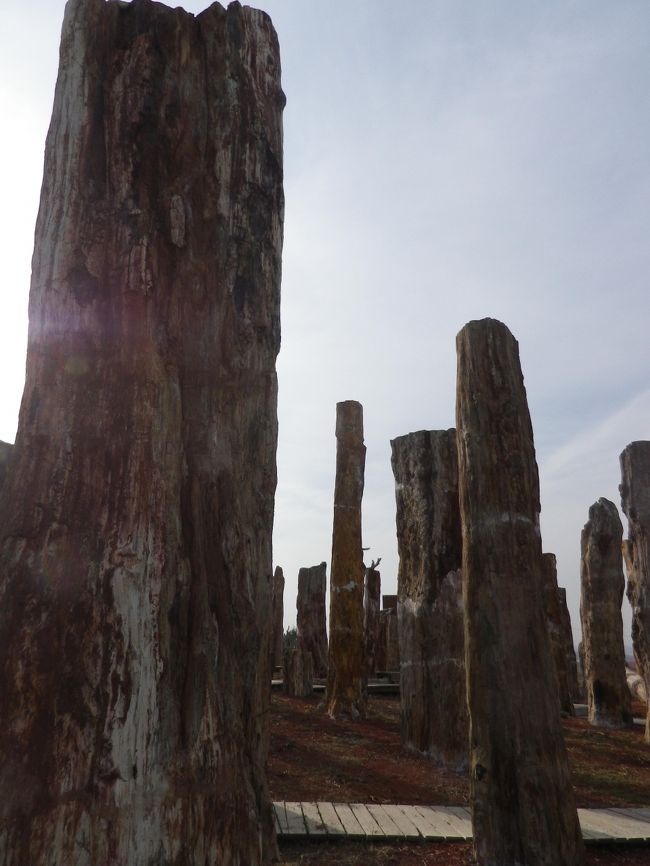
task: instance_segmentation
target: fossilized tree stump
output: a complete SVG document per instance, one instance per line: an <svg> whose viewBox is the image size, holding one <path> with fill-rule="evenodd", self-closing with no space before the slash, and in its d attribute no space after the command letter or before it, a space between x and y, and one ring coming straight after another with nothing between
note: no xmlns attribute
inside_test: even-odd
<svg viewBox="0 0 650 866"><path fill-rule="evenodd" d="M12 444L0 441L0 489L3 485L6 477L9 461L14 449Z"/></svg>
<svg viewBox="0 0 650 866"><path fill-rule="evenodd" d="M276 356L280 340L279 295L283 211L280 64L276 35L266 14L233 3L227 11L216 3L197 16L158 3L69 0L66 8L52 121L48 135L32 272L27 374L12 470L0 498L0 695L0 862L3 866L125 864L267 864L275 852L271 808L265 780L269 663L271 537L276 479Z"/></svg>
<svg viewBox="0 0 650 866"><path fill-rule="evenodd" d="M578 680L578 671L570 615L566 598L566 588L559 587L557 591L562 637L564 647L569 691L573 703L580 701L581 693Z"/></svg>
<svg viewBox="0 0 650 866"><path fill-rule="evenodd" d="M647 693L650 697L650 441L636 441L628 445L620 456L622 479L620 490L623 510L628 520L628 538L623 547L628 578L627 594L632 610L632 639L637 668L645 683ZM650 743L650 703L646 717L645 740Z"/></svg>
<svg viewBox="0 0 650 866"><path fill-rule="evenodd" d="M310 652L312 657L314 676L321 678L327 676L327 666L328 646L326 626L326 563L322 561L320 565L300 569L298 579L297 610L297 634L298 646L305 652Z"/></svg>
<svg viewBox="0 0 650 866"><path fill-rule="evenodd" d="M630 697L626 679L625 656L621 607L625 588L625 580L623 572L622 543L623 528L615 504L605 498L601 498L589 508L589 518L581 533L581 601L580 608L585 664L584 671L589 720L592 725L619 727L632 722Z"/></svg>
<svg viewBox="0 0 650 866"><path fill-rule="evenodd" d="M284 619L284 593L285 581L282 568L278 566L274 571L272 589L272 613L271 636L271 664L272 668L283 667Z"/></svg>
<svg viewBox="0 0 650 866"><path fill-rule="evenodd" d="M400 672L399 631L399 624L396 610L389 608L380 612L380 628L381 634L385 642L385 670L391 672Z"/></svg>
<svg viewBox="0 0 650 866"><path fill-rule="evenodd" d="M465 682L464 629L461 570L462 542L458 496L458 466L455 428L444 431L418 431L391 441L393 474L395 478L397 535L399 555L398 590L399 645L400 651L401 738L405 746L428 755L447 767L460 770L468 766L468 719Z"/></svg>
<svg viewBox="0 0 650 866"><path fill-rule="evenodd" d="M329 655L326 700L327 712L332 717L364 718L365 714L366 677L364 655L363 590L364 572L361 526L361 503L364 483L365 449L363 442L363 412L361 404L354 400L337 403L336 431L337 447L332 552L330 579Z"/></svg>
<svg viewBox="0 0 650 866"><path fill-rule="evenodd" d="M377 664L379 648L379 623L381 588L381 574L373 565L365 570L364 589L364 625L366 670L369 677L374 675L378 669Z"/></svg>
<svg viewBox="0 0 650 866"><path fill-rule="evenodd" d="M314 674L313 659L310 652L299 648L287 651L284 657L283 680L284 692L291 697L309 697L313 692L313 680Z"/></svg>
<svg viewBox="0 0 650 866"><path fill-rule="evenodd" d="M502 323L488 319L468 323L457 336L458 370L456 414L458 439L460 512L462 522L467 680L470 721L470 777L475 856L480 864L540 866L574 866L583 862L583 846L562 734L556 682L543 602L539 521L539 487L532 432L516 340Z"/></svg>
<svg viewBox="0 0 650 866"><path fill-rule="evenodd" d="M562 623L562 615L558 593L556 557L551 553L543 553L542 561L543 594L548 628L558 687L558 695L561 712L574 717L575 712L570 692L567 665L566 640Z"/></svg>

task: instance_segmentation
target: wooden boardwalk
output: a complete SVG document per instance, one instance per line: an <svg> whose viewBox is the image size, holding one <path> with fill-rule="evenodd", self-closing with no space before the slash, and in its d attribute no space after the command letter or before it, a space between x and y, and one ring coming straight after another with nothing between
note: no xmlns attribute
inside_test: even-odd
<svg viewBox="0 0 650 866"><path fill-rule="evenodd" d="M468 808L454 806L440 807L376 804L315 802L274 802L276 832L280 838L347 839L387 841L467 841L472 839L471 816ZM613 809L578 809L583 836L586 843L650 843L650 808Z"/></svg>

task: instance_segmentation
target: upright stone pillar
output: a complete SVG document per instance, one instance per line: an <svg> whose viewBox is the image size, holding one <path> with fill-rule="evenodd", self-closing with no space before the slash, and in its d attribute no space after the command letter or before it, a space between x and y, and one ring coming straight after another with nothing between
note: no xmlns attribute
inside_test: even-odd
<svg viewBox="0 0 650 866"><path fill-rule="evenodd" d="M396 610L390 608L381 612L380 616L383 620L381 628L385 641L385 670L391 672L400 672L399 631L399 624Z"/></svg>
<svg viewBox="0 0 650 866"><path fill-rule="evenodd" d="M330 717L364 718L365 714L366 677L364 655L363 590L364 571L361 528L361 502L364 484L365 448L363 441L363 412L361 404L354 400L337 403L336 433L337 447L332 552L330 583L330 631L326 704Z"/></svg>
<svg viewBox="0 0 650 866"><path fill-rule="evenodd" d="M558 686L558 696L561 712L574 717L575 713L569 686L565 637L562 625L562 617L558 592L556 557L551 553L543 553L542 558L542 571L544 600L547 622Z"/></svg>
<svg viewBox="0 0 650 866"><path fill-rule="evenodd" d="M10 459L14 449L12 444L0 441L0 489L3 485L5 480Z"/></svg>
<svg viewBox="0 0 650 866"><path fill-rule="evenodd" d="M282 568L278 566L275 570L273 577L272 592L272 614L271 637L271 660L272 668L283 667L284 623L284 593L285 581Z"/></svg>
<svg viewBox="0 0 650 866"><path fill-rule="evenodd" d="M464 630L461 571L462 541L458 497L458 466L455 428L444 431L418 431L391 441L393 474L395 478L397 535L399 555L398 594L401 700L401 738L406 747L429 755L441 764L454 769L466 769L468 760L468 718L465 681Z"/></svg>
<svg viewBox="0 0 650 866"><path fill-rule="evenodd" d="M377 664L379 648L379 623L381 588L381 576L374 563L365 571L364 590L364 623L366 668L368 677L373 676L378 669Z"/></svg>
<svg viewBox="0 0 650 866"><path fill-rule="evenodd" d="M584 850L561 727L556 682L543 601L539 515L539 486L532 431L516 340L502 323L488 319L468 323L457 336L458 372L456 415L458 436L460 513L462 522L467 680L470 721L470 778L475 855L479 864L508 866L576 866L584 861Z"/></svg>
<svg viewBox="0 0 650 866"><path fill-rule="evenodd" d="M327 676L327 664L328 646L326 626L326 563L322 561L320 565L300 569L298 579L297 612L297 636L298 646L302 651L311 653L313 664L313 675L320 678Z"/></svg>
<svg viewBox="0 0 650 866"><path fill-rule="evenodd" d="M620 489L623 510L628 519L628 538L623 547L628 577L627 594L632 610L632 636L634 652L638 670L645 682L646 694L650 695L650 441L636 441L628 445L620 456L622 479ZM645 740L650 743L650 703L646 716Z"/></svg>
<svg viewBox="0 0 650 866"><path fill-rule="evenodd" d="M264 771L268 734L271 541L276 480L276 359L280 338L280 269L283 213L280 63L276 35L266 14L234 3L226 10L216 3L197 16L158 3L69 0L66 9L33 256L26 382L12 467L0 496L0 849L1 866L109 864L268 864L275 852L271 806Z"/></svg>
<svg viewBox="0 0 650 866"><path fill-rule="evenodd" d="M579 702L581 695L578 679L578 672L571 620L566 598L566 588L559 587L557 591L563 644L564 646L569 692L573 703Z"/></svg>
<svg viewBox="0 0 650 866"><path fill-rule="evenodd" d="M589 518L581 533L581 601L580 608L585 664L585 679L589 720L592 725L619 727L632 722L629 692L626 679L625 656L621 607L625 588L622 554L622 542L623 528L615 504L605 498L601 498L589 508Z"/></svg>

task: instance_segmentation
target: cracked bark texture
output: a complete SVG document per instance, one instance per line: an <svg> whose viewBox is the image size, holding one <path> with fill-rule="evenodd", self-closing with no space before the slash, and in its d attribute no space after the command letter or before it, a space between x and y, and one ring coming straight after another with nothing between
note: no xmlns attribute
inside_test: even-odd
<svg viewBox="0 0 650 866"><path fill-rule="evenodd" d="M578 669L571 622L567 601L565 588L559 587L557 591L562 637L565 655L569 692L573 703L580 702L581 694L578 678Z"/></svg>
<svg viewBox="0 0 650 866"><path fill-rule="evenodd" d="M584 850L562 733L555 675L543 601L539 515L539 485L532 430L516 341L504 324L488 319L468 323L457 336L458 368L456 415L458 439L460 509L462 525L467 680L470 721L470 783L475 855L479 864L513 866L577 866L584 861Z"/></svg>
<svg viewBox="0 0 650 866"><path fill-rule="evenodd" d="M271 637L271 668L283 667L284 622L283 618L284 612L284 595L285 581L282 568L277 566L274 572L272 588L272 614Z"/></svg>
<svg viewBox="0 0 650 866"><path fill-rule="evenodd" d="M216 2L198 16L147 1L68 0L65 13L53 114L48 136L32 267L27 372L12 470L0 498L0 865L19 866L267 864L276 851L264 768L268 735L271 538L276 479L277 397L275 362L280 340L279 297L283 213L280 63L277 39L268 15L233 2L227 11Z"/></svg>
<svg viewBox="0 0 650 866"><path fill-rule="evenodd" d="M327 673L328 644L326 626L326 563L322 561L320 565L300 569L298 577L297 612L297 637L298 647L305 652L311 652L313 664L313 675L322 679Z"/></svg>
<svg viewBox="0 0 650 866"><path fill-rule="evenodd" d="M462 540L458 495L458 466L455 428L444 431L418 431L391 441L396 498L396 520L399 557L398 600L401 714L401 739L406 747L428 755L440 764L456 770L466 770L468 762L468 717L466 696L461 565L462 561Z"/></svg>
<svg viewBox="0 0 650 866"><path fill-rule="evenodd" d="M364 585L364 625L366 670L369 677L374 676L378 669L377 663L379 656L379 641L380 637L379 626L381 587L381 574L376 568L368 567L365 572Z"/></svg>
<svg viewBox="0 0 650 866"><path fill-rule="evenodd" d="M620 487L623 510L628 520L628 538L624 544L623 549L628 578L627 594L632 610L632 639L637 668L645 683L646 692L650 697L650 441L637 441L629 444L620 455L622 481ZM650 743L650 704L646 714L645 741Z"/></svg>
<svg viewBox="0 0 650 866"><path fill-rule="evenodd" d="M580 607L585 667L584 671L589 721L594 726L621 727L632 722L630 698L626 677L622 614L621 609L625 588L623 569L622 546L623 527L615 504L605 498L601 498L589 508L589 518L581 533L581 600Z"/></svg>
<svg viewBox="0 0 650 866"><path fill-rule="evenodd" d="M327 713L333 718L363 718L365 714L366 694L365 647L363 613L364 569L362 545L361 506L364 483L365 455L366 450L363 441L363 408L356 400L337 403L336 426L337 442L332 551L330 577L330 626L326 703Z"/></svg>
<svg viewBox="0 0 650 866"><path fill-rule="evenodd" d="M556 556L551 553L543 553L542 561L543 594L548 628L558 687L558 697L561 711L570 716L574 716L575 712L569 686L569 682L567 666L567 656L560 604L558 593Z"/></svg>

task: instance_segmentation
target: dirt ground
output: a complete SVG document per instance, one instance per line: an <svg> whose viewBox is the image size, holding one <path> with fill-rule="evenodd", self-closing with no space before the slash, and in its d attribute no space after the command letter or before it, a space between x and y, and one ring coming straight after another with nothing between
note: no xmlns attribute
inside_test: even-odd
<svg viewBox="0 0 650 866"><path fill-rule="evenodd" d="M427 759L401 748L399 732L399 699L391 697L372 697L365 722L331 721L319 708L320 697L296 700L275 692L272 701L271 739L269 763L270 788L273 800L316 800L437 805L468 805L468 776L437 768ZM617 731L592 728L585 719L566 719L563 724L578 806L591 807L650 805L650 747L643 742L643 727L636 726ZM460 843L398 844L283 842L280 863L304 866L465 866L472 863L471 845ZM650 846L597 846L588 846L586 866L650 866ZM640 705L635 708L635 715L644 715Z"/></svg>

